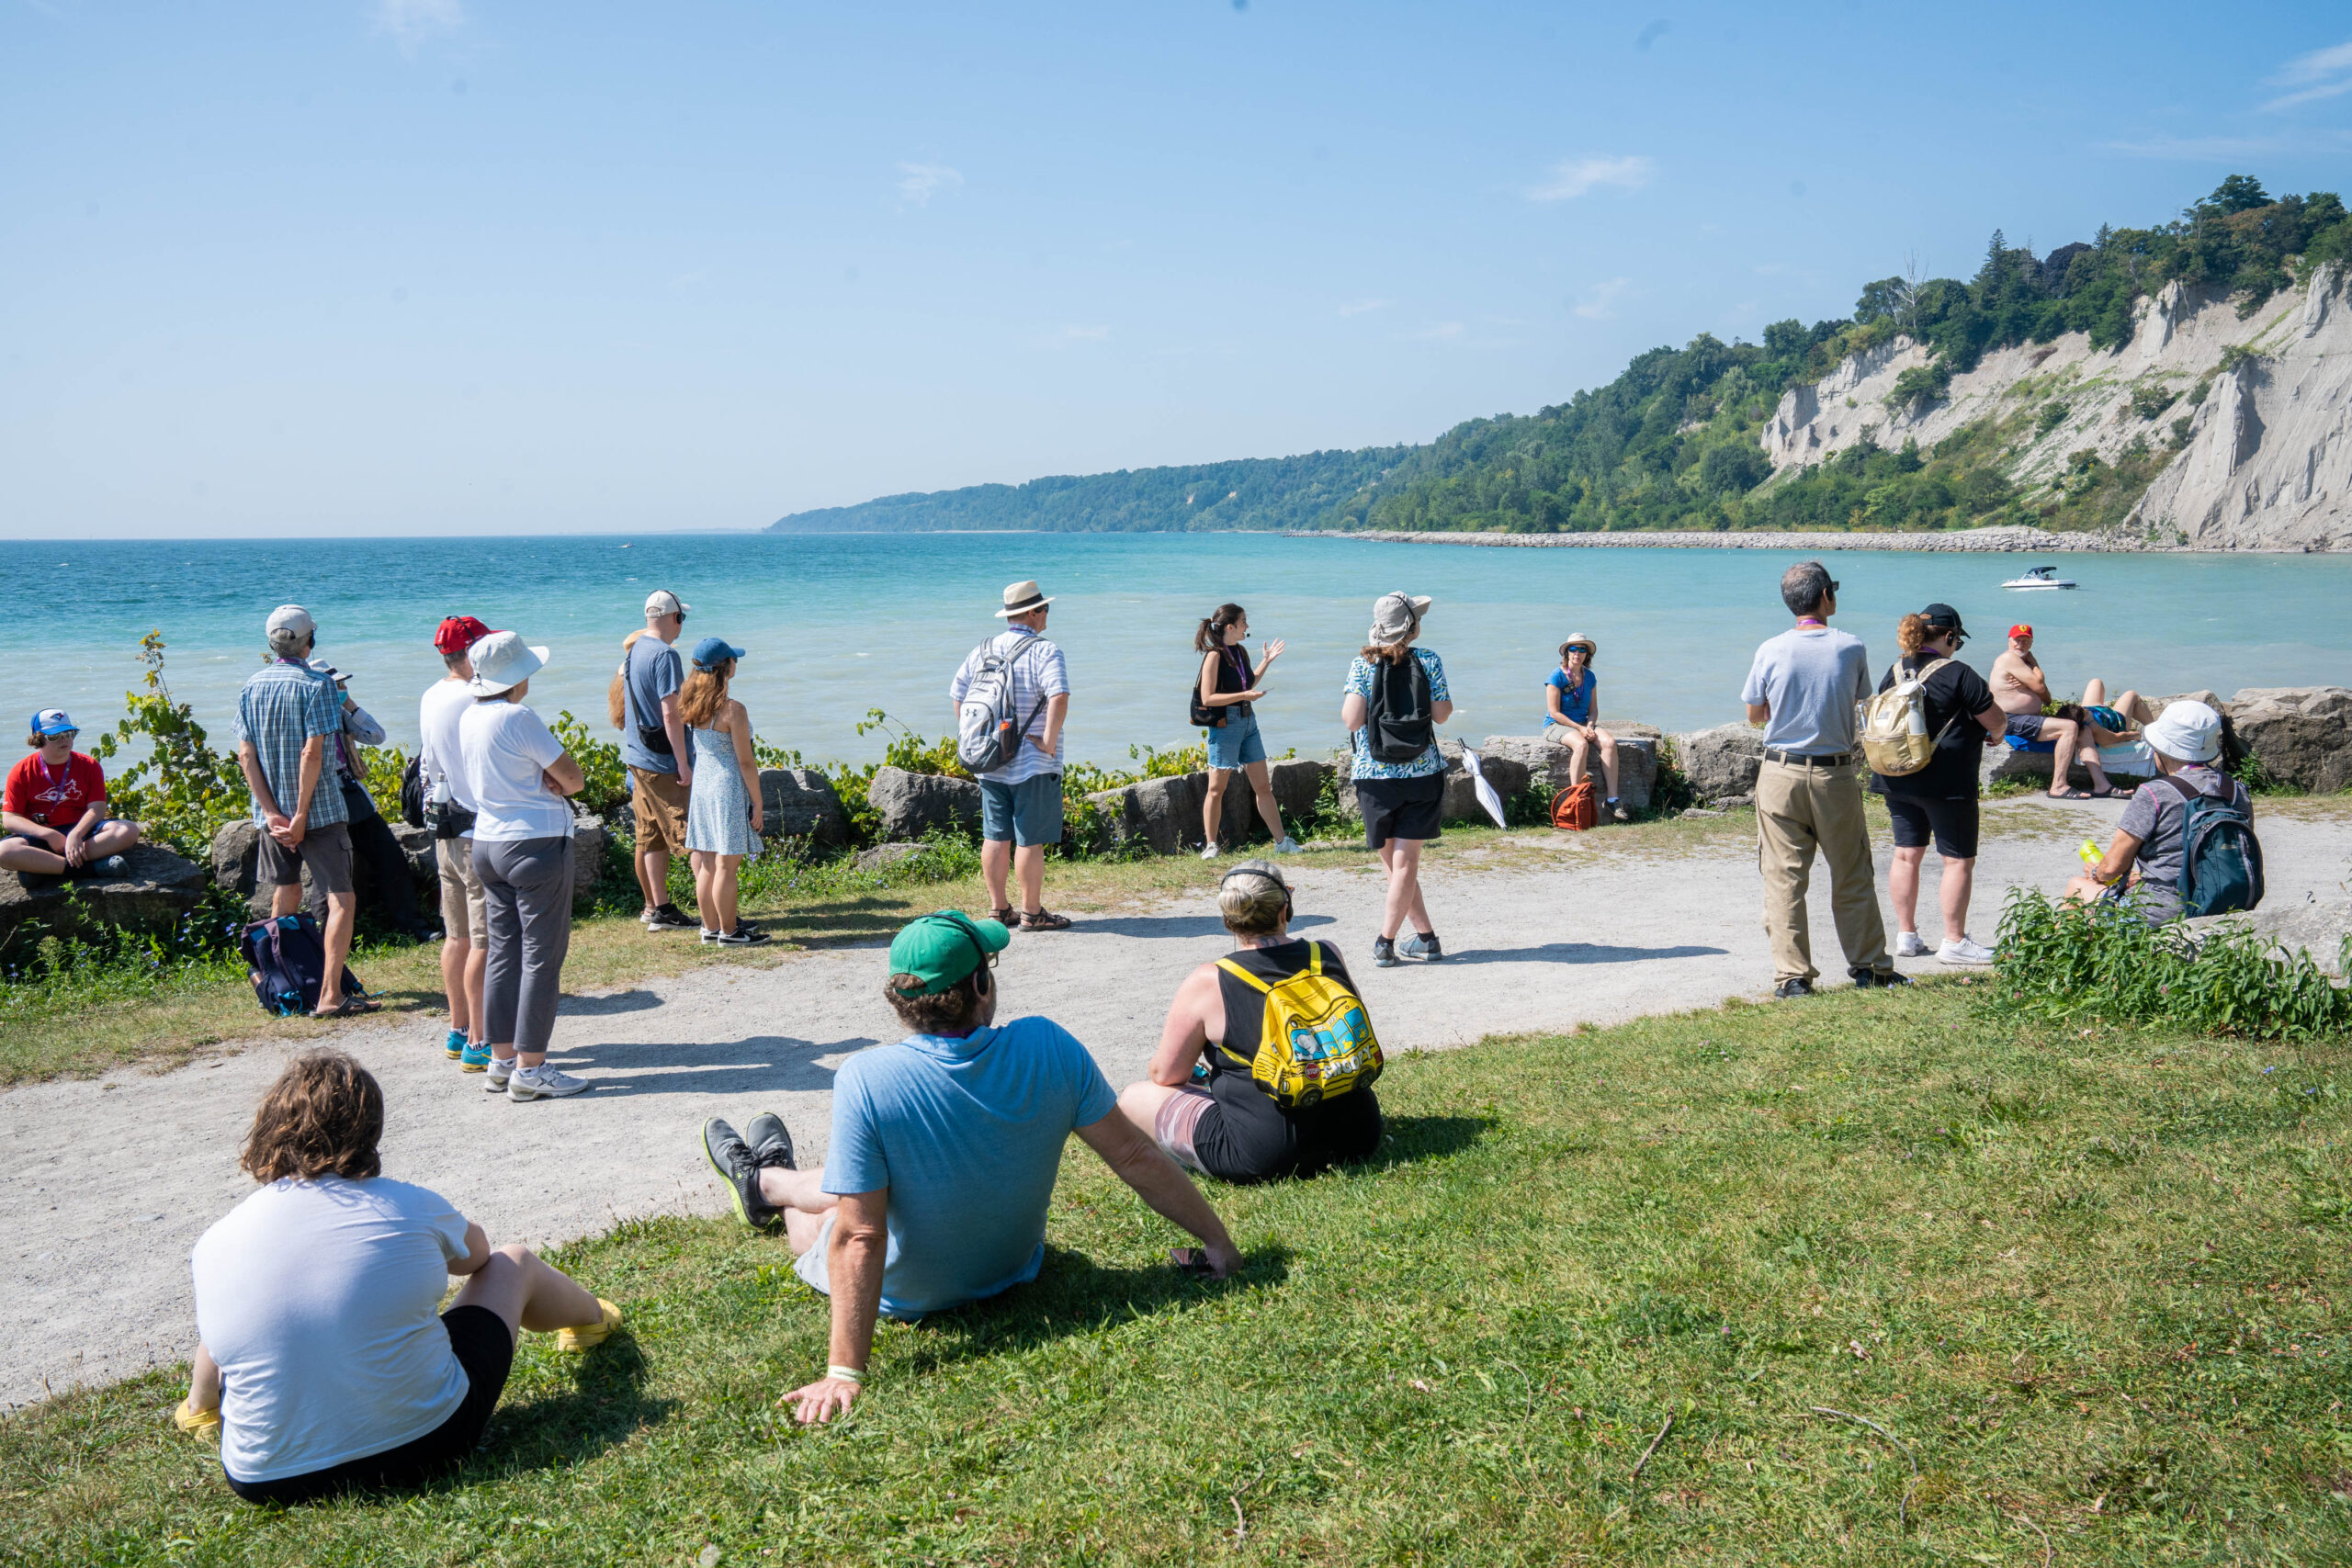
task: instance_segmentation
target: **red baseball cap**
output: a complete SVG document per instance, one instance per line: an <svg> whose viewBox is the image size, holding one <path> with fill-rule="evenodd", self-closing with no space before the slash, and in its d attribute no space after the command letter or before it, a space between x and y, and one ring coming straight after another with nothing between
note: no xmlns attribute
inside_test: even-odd
<svg viewBox="0 0 2352 1568"><path fill-rule="evenodd" d="M481 638L490 635L492 629L472 615L447 617L441 623L434 637L434 644L436 649L445 656L461 653Z"/></svg>
<svg viewBox="0 0 2352 1568"><path fill-rule="evenodd" d="M2034 635L2032 626L2020 623L2012 626L2008 630L2007 636L2014 637L2021 636L2030 637Z"/></svg>

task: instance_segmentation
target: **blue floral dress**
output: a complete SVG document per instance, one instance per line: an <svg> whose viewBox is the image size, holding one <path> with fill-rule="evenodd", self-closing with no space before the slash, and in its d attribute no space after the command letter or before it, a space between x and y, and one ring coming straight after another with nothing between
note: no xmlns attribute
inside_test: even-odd
<svg viewBox="0 0 2352 1568"><path fill-rule="evenodd" d="M749 789L738 764L732 735L723 731L688 727L687 732L693 754L693 779L688 800L686 844L689 851L743 856L754 855L761 847L761 838L752 828Z"/></svg>

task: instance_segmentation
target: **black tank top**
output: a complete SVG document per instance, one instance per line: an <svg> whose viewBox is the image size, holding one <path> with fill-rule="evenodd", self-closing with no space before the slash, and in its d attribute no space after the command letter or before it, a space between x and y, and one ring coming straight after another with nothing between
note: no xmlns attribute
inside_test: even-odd
<svg viewBox="0 0 2352 1568"><path fill-rule="evenodd" d="M1261 1041L1265 995L1221 968L1217 975L1226 1017L1225 1039L1210 1043L1204 1054L1216 1111L1204 1115L1195 1129L1194 1146L1203 1165L1218 1179L1241 1183L1316 1173L1336 1163L1365 1157L1377 1149L1382 1127L1376 1097L1367 1086L1309 1107L1286 1111L1257 1087L1249 1066ZM1310 961L1308 942L1295 939L1272 946L1238 951L1227 956L1252 976L1277 982L1306 968ZM1319 943L1324 971L1353 987L1337 948Z"/></svg>
<svg viewBox="0 0 2352 1568"><path fill-rule="evenodd" d="M1220 694L1238 693L1251 689L1254 683L1254 676L1247 651L1238 645L1219 648L1214 692ZM1239 703L1211 710L1223 715L1248 716L1252 713L1253 704Z"/></svg>

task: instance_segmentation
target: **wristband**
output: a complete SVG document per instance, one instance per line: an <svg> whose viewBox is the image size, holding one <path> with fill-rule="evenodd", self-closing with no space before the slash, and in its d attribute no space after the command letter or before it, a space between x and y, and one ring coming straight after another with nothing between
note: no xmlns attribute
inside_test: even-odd
<svg viewBox="0 0 2352 1568"><path fill-rule="evenodd" d="M827 1372L828 1378L844 1381L862 1386L864 1379L862 1371L840 1365L829 1365Z"/></svg>

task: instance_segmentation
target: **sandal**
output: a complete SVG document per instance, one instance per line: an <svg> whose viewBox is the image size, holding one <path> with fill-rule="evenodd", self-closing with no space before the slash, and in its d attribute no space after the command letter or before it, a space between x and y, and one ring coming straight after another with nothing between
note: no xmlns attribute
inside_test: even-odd
<svg viewBox="0 0 2352 1568"><path fill-rule="evenodd" d="M2090 793L2070 787L2065 793L2050 793L2048 798L2060 801L2078 801L2095 798Z"/></svg>
<svg viewBox="0 0 2352 1568"><path fill-rule="evenodd" d="M1021 916L1022 929L1035 931L1059 931L1070 929L1072 921L1067 917L1041 908L1035 911L1025 912Z"/></svg>
<svg viewBox="0 0 2352 1568"><path fill-rule="evenodd" d="M315 1018L339 1018L361 1015L379 1010L379 1004L357 995L345 998L337 1009L322 1012L314 1012L311 1016Z"/></svg>
<svg viewBox="0 0 2352 1568"><path fill-rule="evenodd" d="M2132 797L2137 786L2117 786L2110 784L2107 789L2091 791L2089 798L2099 799L2119 799L2127 800Z"/></svg>
<svg viewBox="0 0 2352 1568"><path fill-rule="evenodd" d="M991 909L991 918L1011 931L1018 931L1022 923L1019 912L1015 908L1010 906Z"/></svg>

